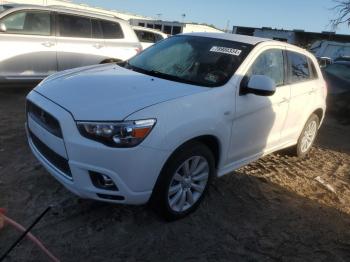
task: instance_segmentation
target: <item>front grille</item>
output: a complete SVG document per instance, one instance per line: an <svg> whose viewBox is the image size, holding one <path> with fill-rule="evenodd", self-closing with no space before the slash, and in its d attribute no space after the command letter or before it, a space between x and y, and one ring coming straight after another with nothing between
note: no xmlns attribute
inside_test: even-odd
<svg viewBox="0 0 350 262"><path fill-rule="evenodd" d="M60 138L63 138L61 128L59 123L57 119L53 117L53 116L31 102L27 100L26 108L27 112L32 118L33 120L52 134Z"/></svg>
<svg viewBox="0 0 350 262"><path fill-rule="evenodd" d="M70 168L67 160L56 153L48 147L37 137L30 131L29 130L29 134L32 141L37 150L44 156L47 161L48 161L55 167L67 176L71 178L72 178L72 176Z"/></svg>

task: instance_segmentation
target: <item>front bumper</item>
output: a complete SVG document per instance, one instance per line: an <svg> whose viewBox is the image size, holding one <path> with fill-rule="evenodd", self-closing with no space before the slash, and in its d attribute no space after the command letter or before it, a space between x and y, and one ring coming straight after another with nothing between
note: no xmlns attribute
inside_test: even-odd
<svg viewBox="0 0 350 262"><path fill-rule="evenodd" d="M132 204L145 204L149 199L161 169L170 153L166 151L140 146L132 148L111 148L94 141L85 138L80 135L75 122L71 114L63 108L42 96L34 91L28 95L27 99L53 116L58 120L62 131L63 139L52 134L28 114L26 127L29 145L33 153L45 168L62 184L69 190L80 197L109 202ZM117 190L115 191L101 189L96 187L91 180L90 176L90 172L97 172L109 176L117 186ZM64 159L68 162L70 173L68 174L64 172L42 152L42 148L38 147L33 139L33 135L59 158Z"/></svg>

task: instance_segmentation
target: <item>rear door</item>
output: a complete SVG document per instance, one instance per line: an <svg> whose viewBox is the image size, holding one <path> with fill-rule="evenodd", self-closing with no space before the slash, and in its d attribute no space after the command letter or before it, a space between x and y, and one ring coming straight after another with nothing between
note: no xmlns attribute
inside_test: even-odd
<svg viewBox="0 0 350 262"><path fill-rule="evenodd" d="M57 49L58 69L59 71L73 68L101 63L105 59L104 52L105 44L101 35L99 37L93 38L93 34L101 34L97 30L101 30L98 23L96 20L83 16L79 16L70 14L58 13L57 16Z"/></svg>
<svg viewBox="0 0 350 262"><path fill-rule="evenodd" d="M298 138L303 127L311 113L316 102L315 97L316 88L318 85L318 80L310 65L310 59L304 54L292 51L287 51L288 63L288 80L291 90L291 96L288 114L282 135L287 140L294 141Z"/></svg>
<svg viewBox="0 0 350 262"><path fill-rule="evenodd" d="M8 79L40 79L48 75L57 71L56 48L56 40L54 34L53 18L50 11L34 10L17 11L6 16L1 19L0 22L6 25L6 32L0 33L0 75Z"/></svg>

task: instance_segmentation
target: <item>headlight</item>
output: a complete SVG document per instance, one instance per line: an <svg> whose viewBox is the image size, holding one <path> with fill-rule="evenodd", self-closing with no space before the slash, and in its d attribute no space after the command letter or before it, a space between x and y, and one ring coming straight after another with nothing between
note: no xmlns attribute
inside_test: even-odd
<svg viewBox="0 0 350 262"><path fill-rule="evenodd" d="M155 119L149 119L145 120L130 121L120 122L77 122L78 128L82 136L102 143L108 146L115 147L132 147L136 146L142 142L147 136L155 125L156 121Z"/></svg>

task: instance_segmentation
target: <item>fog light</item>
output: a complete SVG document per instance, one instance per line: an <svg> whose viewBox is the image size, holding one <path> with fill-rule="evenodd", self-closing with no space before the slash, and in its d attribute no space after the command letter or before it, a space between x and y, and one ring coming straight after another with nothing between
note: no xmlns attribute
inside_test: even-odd
<svg viewBox="0 0 350 262"><path fill-rule="evenodd" d="M112 179L107 175L92 171L89 171L90 177L92 182L95 187L106 190L118 191L118 189L116 185Z"/></svg>

